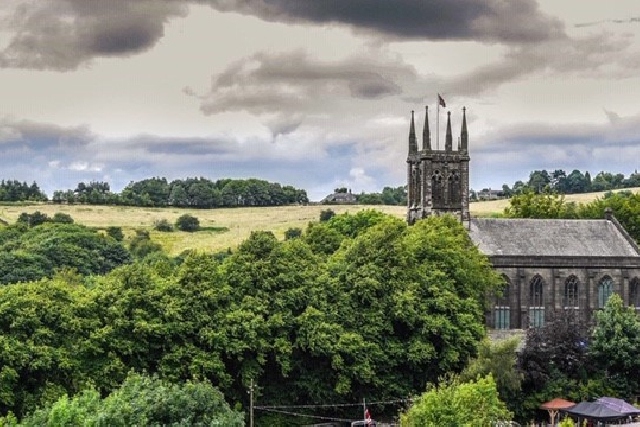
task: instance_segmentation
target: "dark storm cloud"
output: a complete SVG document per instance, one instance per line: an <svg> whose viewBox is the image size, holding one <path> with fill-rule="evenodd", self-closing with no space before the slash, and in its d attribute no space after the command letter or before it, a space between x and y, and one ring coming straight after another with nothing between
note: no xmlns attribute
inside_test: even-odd
<svg viewBox="0 0 640 427"><path fill-rule="evenodd" d="M62 70L71 70L96 56L128 55L137 53L150 49L163 35L163 26L170 17L187 13L184 2L173 0L48 0L20 4L2 24L14 33L8 45L0 54L0 66L5 67Z"/></svg>
<svg viewBox="0 0 640 427"><path fill-rule="evenodd" d="M87 127L76 127L66 128L51 124L38 123L29 121L22 121L14 122L7 120L0 120L0 151L8 151L17 149L35 152L41 152L47 150L63 150L70 149L75 150L80 149L90 143L93 137Z"/></svg>
<svg viewBox="0 0 640 427"><path fill-rule="evenodd" d="M355 29L385 35L396 39L443 40L476 40L492 42L537 42L562 35L565 30L560 20L541 13L535 0L508 1L494 0L359 0L200 0L221 11L232 11L256 16L268 21L326 24L335 23L348 25Z"/></svg>
<svg viewBox="0 0 640 427"><path fill-rule="evenodd" d="M275 111L296 114L303 112L309 104L316 102L323 97L342 96L345 92L357 99L376 99L401 94L402 88L396 81L408 78L415 79L416 73L413 68L397 60L380 59L370 56L354 57L338 61L321 61L310 58L303 52L298 51L290 53L276 54L259 53L241 60L231 65L215 78L211 93L204 96L201 108L205 114L215 114L223 111L236 110L244 110L257 114Z"/></svg>
<svg viewBox="0 0 640 427"><path fill-rule="evenodd" d="M12 33L9 44L0 54L0 66L5 67L62 70L72 70L98 56L124 56L143 52L154 46L163 35L164 25L171 17L184 15L190 3L206 4L219 11L231 11L255 16L268 21L305 23L322 25L331 24L347 25L357 31L383 36L388 40L475 40L487 42L512 43L538 42L564 36L563 22L541 13L534 0L507 2L500 0L347 0L107 0L47 0L21 3L0 25ZM388 89L376 83L364 91L364 96ZM357 87L355 93L364 89Z"/></svg>

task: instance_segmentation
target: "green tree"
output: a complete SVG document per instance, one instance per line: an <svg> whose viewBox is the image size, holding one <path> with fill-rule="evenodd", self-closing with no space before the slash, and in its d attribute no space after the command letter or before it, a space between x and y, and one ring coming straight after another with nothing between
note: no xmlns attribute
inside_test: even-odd
<svg viewBox="0 0 640 427"><path fill-rule="evenodd" d="M88 426L104 426L123 427L137 425L205 426L220 426L239 427L244 425L244 417L242 413L232 411L219 391L206 382L192 381L182 384L172 384L157 378L131 373L121 386L104 399L100 399L99 392L92 390L87 390L72 398L64 396L47 408L40 409L17 425L23 427L49 426L72 427L83 425Z"/></svg>
<svg viewBox="0 0 640 427"><path fill-rule="evenodd" d="M298 238L302 236L302 229L298 227L293 227L286 230L285 235L285 239L290 240L288 239Z"/></svg>
<svg viewBox="0 0 640 427"><path fill-rule="evenodd" d="M200 226L198 218L194 217L189 214L183 214L176 220L175 224L176 228L182 231L190 232L194 232L199 230Z"/></svg>
<svg viewBox="0 0 640 427"><path fill-rule="evenodd" d="M640 370L640 360L637 356L637 352L640 347L640 322L633 308L625 307L619 295L613 294L606 303L604 310L596 312L596 324L589 347L589 355L597 367L604 372L607 380L620 396L630 398L640 393L640 381L636 373Z"/></svg>
<svg viewBox="0 0 640 427"><path fill-rule="evenodd" d="M521 389L522 374L517 368L517 355L516 351L521 339L517 338L493 343L487 339L483 340L480 344L477 357L473 359L460 375L461 382L468 382L490 374L496 380L496 386L500 396L501 400L508 403Z"/></svg>
<svg viewBox="0 0 640 427"><path fill-rule="evenodd" d="M507 410L506 405L500 400L494 379L489 375L474 382L462 383L455 378L444 381L437 387L432 387L418 398L410 409L401 416L402 426L413 427L492 427L499 421L508 421L512 419L512 414Z"/></svg>
<svg viewBox="0 0 640 427"><path fill-rule="evenodd" d="M166 219L162 219L154 221L154 230L164 232L172 232L173 230L173 225L169 223L170 222Z"/></svg>
<svg viewBox="0 0 640 427"><path fill-rule="evenodd" d="M335 213L331 208L324 210L321 211L319 220L322 222L330 220L334 215L335 217Z"/></svg>

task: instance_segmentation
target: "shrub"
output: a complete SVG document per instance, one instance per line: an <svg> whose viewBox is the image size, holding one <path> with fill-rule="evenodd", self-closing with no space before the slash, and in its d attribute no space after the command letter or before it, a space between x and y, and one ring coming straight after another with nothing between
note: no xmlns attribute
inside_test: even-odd
<svg viewBox="0 0 640 427"><path fill-rule="evenodd" d="M154 230L162 232L171 232L174 230L173 225L171 225L167 219L159 219L161 220L156 220L154 223Z"/></svg>
<svg viewBox="0 0 640 427"><path fill-rule="evenodd" d="M293 228L293 227L288 229L285 233L285 239L288 240L301 237L302 233L302 229L298 227Z"/></svg>
<svg viewBox="0 0 640 427"><path fill-rule="evenodd" d="M53 223L73 224L75 222L69 214L63 213L57 212L59 213L55 213L52 219Z"/></svg>
<svg viewBox="0 0 640 427"><path fill-rule="evenodd" d="M47 215L38 211L33 212L35 213L30 214L26 212L22 212L18 217L17 222L25 224L29 227L33 227L44 223L50 220Z"/></svg>
<svg viewBox="0 0 640 427"><path fill-rule="evenodd" d="M333 217L335 216L335 212L331 209L325 209L327 210L322 210L320 214L320 220L321 222L328 221Z"/></svg>
<svg viewBox="0 0 640 427"><path fill-rule="evenodd" d="M113 226L109 226L106 231L107 235L118 241L122 241L124 238L124 234L121 227Z"/></svg>
<svg viewBox="0 0 640 427"><path fill-rule="evenodd" d="M177 219L175 225L178 229L182 231L191 232L198 231L200 227L198 219L188 214L184 214Z"/></svg>

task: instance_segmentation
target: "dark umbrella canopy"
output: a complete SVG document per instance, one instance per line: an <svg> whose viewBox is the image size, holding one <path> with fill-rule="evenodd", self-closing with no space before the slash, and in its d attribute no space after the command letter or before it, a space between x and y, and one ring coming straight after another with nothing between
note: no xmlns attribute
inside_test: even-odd
<svg viewBox="0 0 640 427"><path fill-rule="evenodd" d="M640 415L640 410L632 405L621 399L610 397L601 397L596 401L603 404L609 408L625 414L634 416L636 415Z"/></svg>
<svg viewBox="0 0 640 427"><path fill-rule="evenodd" d="M563 411L576 416L598 420L613 420L623 418L629 416L631 414L615 410L608 407L604 404L599 402L581 402L570 408Z"/></svg>

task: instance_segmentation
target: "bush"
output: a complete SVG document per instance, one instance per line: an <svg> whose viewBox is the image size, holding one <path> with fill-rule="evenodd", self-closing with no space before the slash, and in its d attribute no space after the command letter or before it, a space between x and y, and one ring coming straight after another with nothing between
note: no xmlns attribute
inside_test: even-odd
<svg viewBox="0 0 640 427"><path fill-rule="evenodd" d="M129 250L132 255L138 259L142 259L151 253L161 251L162 249L161 245L155 242L151 241L149 236L149 232L145 230L136 230L136 235L131 241L129 246Z"/></svg>
<svg viewBox="0 0 640 427"><path fill-rule="evenodd" d="M35 213L30 214L26 212L22 212L18 217L17 222L25 224L29 227L33 227L44 223L50 220L47 215L38 211L33 212Z"/></svg>
<svg viewBox="0 0 640 427"><path fill-rule="evenodd" d="M327 209L320 212L320 220L321 222L328 221L333 217L335 216L335 212L331 209Z"/></svg>
<svg viewBox="0 0 640 427"><path fill-rule="evenodd" d="M174 231L173 225L171 225L167 219L159 219L161 220L156 220L154 223L154 230L162 232L170 232Z"/></svg>
<svg viewBox="0 0 640 427"><path fill-rule="evenodd" d="M301 237L302 233L302 229L298 227L294 227L296 228L289 228L285 233L285 239L288 240Z"/></svg>
<svg viewBox="0 0 640 427"><path fill-rule="evenodd" d="M52 219L53 222L56 223L69 224L73 224L74 220L72 218L69 214L63 213L57 212L59 213L55 213Z"/></svg>
<svg viewBox="0 0 640 427"><path fill-rule="evenodd" d="M191 232L198 231L200 227L198 219L188 214L184 214L177 219L175 225L178 229L182 231Z"/></svg>
<svg viewBox="0 0 640 427"><path fill-rule="evenodd" d="M124 238L124 234L121 227L113 226L109 226L106 231L107 235L111 237L117 241L122 241Z"/></svg>

